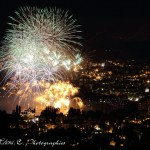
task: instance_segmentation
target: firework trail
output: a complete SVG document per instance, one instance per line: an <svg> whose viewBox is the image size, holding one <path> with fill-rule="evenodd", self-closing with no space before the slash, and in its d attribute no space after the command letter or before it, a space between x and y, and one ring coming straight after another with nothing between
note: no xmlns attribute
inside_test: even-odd
<svg viewBox="0 0 150 150"><path fill-rule="evenodd" d="M76 20L73 19L73 16L69 16L68 12L64 12L63 10L54 8L44 9L33 7L24 7L15 12L16 17L11 17L13 23L8 23L11 25L11 29L8 30L4 38L2 50L0 54L1 58L2 70L7 71L6 75L4 79L6 82L9 78L13 77L14 84L18 84L22 83L27 82L31 84L37 80L37 81L41 80L45 80L50 82L54 82L58 80L63 80L66 78L65 73L68 70L77 65L82 61L81 52L77 47L82 44L78 41L82 38L78 34L78 29L79 25L76 25Z"/></svg>

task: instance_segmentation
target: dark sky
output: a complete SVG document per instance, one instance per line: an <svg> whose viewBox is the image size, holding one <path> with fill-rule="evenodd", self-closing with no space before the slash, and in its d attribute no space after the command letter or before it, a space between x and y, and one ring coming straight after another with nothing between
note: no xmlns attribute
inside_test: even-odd
<svg viewBox="0 0 150 150"><path fill-rule="evenodd" d="M0 0L0 37L3 37L6 29L7 29L8 16L13 16L14 10L21 6L27 6L50 7L58 7L70 11L78 21L78 23L82 25L80 29L84 32L82 34L83 38L83 42L84 50L96 50L96 54L104 59L106 55L107 56L114 57L114 55L119 57L126 56L128 58L149 59L148 55L150 54L150 5L143 3L139 0L134 1L122 0L124 1L106 0L101 1L99 0L41 0ZM111 53L104 52L110 48Z"/></svg>

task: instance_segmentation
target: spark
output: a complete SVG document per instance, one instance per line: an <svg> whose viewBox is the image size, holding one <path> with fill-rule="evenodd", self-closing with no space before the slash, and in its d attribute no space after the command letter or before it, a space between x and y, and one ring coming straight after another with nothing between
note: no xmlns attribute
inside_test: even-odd
<svg viewBox="0 0 150 150"><path fill-rule="evenodd" d="M31 86L27 83L23 86L26 88L22 89L21 90L19 86L16 86L11 84L13 83L9 82L2 88L5 90L10 89L10 87L15 86L11 91L9 95L9 97L14 96L12 95L17 95L18 98L19 96L20 105L22 105L24 103L29 104L35 107L36 107L36 111L38 112L38 115L42 110L43 109L48 106L51 106L59 109L60 113L67 115L68 112L71 106L72 107L78 109L83 109L84 105L82 99L78 97L75 97L75 96L78 92L78 88L73 86L69 81L64 82L60 81L59 81L55 83L50 83L43 80L41 81L34 82ZM40 86L39 90L35 89Z"/></svg>
<svg viewBox="0 0 150 150"><path fill-rule="evenodd" d="M24 7L15 12L15 17L10 17L12 21L8 24L12 27L7 32L4 38L2 49L0 53L1 62L2 66L1 71L6 71L6 75L2 82L12 78L12 82L23 89L26 82L30 87L36 81L44 80L48 82L56 82L59 80L67 80L66 72L69 71L77 65L82 62L81 52L79 48L81 45L80 41L81 37L79 34L79 25L76 24L76 20L73 19L73 15L69 15L68 11L64 11L60 9L52 8L47 8L43 9L35 7Z"/></svg>
<svg viewBox="0 0 150 150"><path fill-rule="evenodd" d="M46 85L48 83L43 83L43 85L45 88L45 89L41 94L41 95L36 97L34 100L39 103L46 106L53 106L55 108L59 108L60 112L64 114L67 114L73 101L77 104L79 109L80 108L83 106L83 103L81 99L79 100L81 101L77 101L77 99L73 99L73 96L78 93L78 88L74 87L73 85L68 82L63 82L59 81L58 83L53 83L51 86L50 84ZM71 107L76 107L75 105Z"/></svg>

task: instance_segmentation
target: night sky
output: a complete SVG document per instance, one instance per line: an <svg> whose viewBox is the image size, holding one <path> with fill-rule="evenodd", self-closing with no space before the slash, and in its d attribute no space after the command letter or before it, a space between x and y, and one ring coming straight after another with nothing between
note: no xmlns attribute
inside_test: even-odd
<svg viewBox="0 0 150 150"><path fill-rule="evenodd" d="M106 0L101 2L97 0L90 0L92 1L84 0L12 0L10 3L10 0L0 0L0 38L2 39L8 27L7 23L9 20L8 16L13 16L14 11L19 7L24 6L50 7L55 7L70 11L78 21L81 26L80 28L82 32L83 39L82 44L83 42L83 51L95 51L91 54L95 57L104 59L105 58L134 58L139 60L145 60L145 59L149 60L150 50L150 12L149 5L145 4L138 0L136 1L126 1L122 2L116 1L110 1Z"/></svg>

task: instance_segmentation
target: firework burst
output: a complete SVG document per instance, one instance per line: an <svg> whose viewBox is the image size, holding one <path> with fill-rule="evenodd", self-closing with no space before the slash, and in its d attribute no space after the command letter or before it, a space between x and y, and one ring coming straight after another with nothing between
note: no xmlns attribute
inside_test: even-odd
<svg viewBox="0 0 150 150"><path fill-rule="evenodd" d="M64 81L68 79L66 73L80 64L82 60L80 48L81 44L80 42L81 36L77 33L81 32L77 29L80 27L76 24L76 20L69 13L64 11L60 9L53 8L49 8L42 9L35 7L24 7L15 12L14 17L10 17L12 22L8 24L12 27L7 32L5 38L4 36L3 45L0 52L1 67L1 71L5 71L6 74L2 82L7 82L3 88L8 92L10 97L12 95L16 95L19 97L19 101L25 100L28 104L31 99L33 103L34 102L39 103L45 106L49 105L60 109L60 112L67 113L68 109L70 105L70 99L72 94L70 92L77 91L77 89L72 86L68 83L58 82L59 80ZM81 100L78 104L82 105ZM58 90L56 93L56 89Z"/></svg>
<svg viewBox="0 0 150 150"><path fill-rule="evenodd" d="M55 108L59 108L60 112L64 114L68 114L67 113L70 107L71 106L77 108L81 108L83 107L83 103L81 99L79 101L79 98L73 98L78 92L78 88L73 86L73 85L68 82L63 82L59 81L58 83L51 84L43 82L41 84L42 87L44 87L44 91L39 95L34 98L34 101L38 103L37 104L43 105L44 107L49 106L53 106ZM72 105L74 101L74 105L72 106Z"/></svg>
<svg viewBox="0 0 150 150"><path fill-rule="evenodd" d="M81 45L79 41L81 38L78 34L78 30L79 25L76 25L76 20L73 19L73 16L69 16L68 12L64 12L63 10L54 8L44 9L33 7L26 7L22 8L15 12L16 17L11 17L13 23L9 23L12 29L8 30L6 35L4 38L2 50L0 54L1 58L2 68L1 70L5 70L7 71L6 75L4 79L6 80L12 77L15 84L27 82L30 83L41 80L45 80L50 82L54 82L58 80L62 80L66 79L65 72L76 65L80 63L82 60L79 49L76 48Z"/></svg>
<svg viewBox="0 0 150 150"><path fill-rule="evenodd" d="M67 113L71 106L72 107L77 109L81 109L83 108L83 104L82 100L78 97L74 97L78 92L78 88L73 86L72 84L68 82L64 82L60 81L56 83L52 83L46 82L43 80L42 81L34 82L31 87L31 85L28 84L30 83L26 83L25 82L24 89L22 89L18 86L14 85L10 82L7 83L3 89L7 91L8 88L9 90L12 86L13 88L13 90L11 90L9 96L17 95L18 98L19 96L19 103L20 105L25 103L31 106L32 107L36 107L36 110L38 114L42 111L41 110L48 106L51 106L55 108L59 108L60 112L64 114L68 114ZM40 92L39 90L40 88Z"/></svg>

